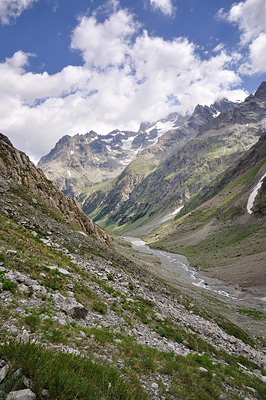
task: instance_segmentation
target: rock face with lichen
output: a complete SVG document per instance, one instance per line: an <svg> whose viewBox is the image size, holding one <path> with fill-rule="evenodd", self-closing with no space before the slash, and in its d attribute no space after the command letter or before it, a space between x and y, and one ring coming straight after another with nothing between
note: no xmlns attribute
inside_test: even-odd
<svg viewBox="0 0 266 400"><path fill-rule="evenodd" d="M103 243L110 244L111 240L107 234L96 226L82 211L79 207L76 201L66 196L50 181L46 178L42 170L38 168L31 162L26 154L14 148L9 139L0 133L0 177L2 181L9 183L10 181L15 183L28 191L28 194L34 196L31 201L38 207L38 198L39 198L65 217L70 222L95 239Z"/></svg>

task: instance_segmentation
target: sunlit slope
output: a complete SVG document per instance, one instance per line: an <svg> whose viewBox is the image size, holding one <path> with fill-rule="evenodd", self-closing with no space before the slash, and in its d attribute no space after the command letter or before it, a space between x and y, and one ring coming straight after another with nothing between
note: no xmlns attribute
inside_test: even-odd
<svg viewBox="0 0 266 400"><path fill-rule="evenodd" d="M254 204L249 212L247 207L250 196L257 184L266 172L266 135L264 134L256 145L232 167L220 176L210 185L193 198L176 218L174 222L166 224L149 235L149 242L154 246L164 248L170 251L185 254L195 267L211 270L218 277L235 282L243 286L266 284L266 251L265 247L266 239L266 217L265 209L266 181L264 180L255 197ZM219 269L215 267L225 267Z"/></svg>

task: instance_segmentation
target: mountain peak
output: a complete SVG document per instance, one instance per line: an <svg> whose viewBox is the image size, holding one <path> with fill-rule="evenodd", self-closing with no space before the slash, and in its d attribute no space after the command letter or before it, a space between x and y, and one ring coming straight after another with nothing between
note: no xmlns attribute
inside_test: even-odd
<svg viewBox="0 0 266 400"><path fill-rule="evenodd" d="M259 87L255 93L255 97L256 97L263 101L266 101L266 81L263 81L260 85Z"/></svg>

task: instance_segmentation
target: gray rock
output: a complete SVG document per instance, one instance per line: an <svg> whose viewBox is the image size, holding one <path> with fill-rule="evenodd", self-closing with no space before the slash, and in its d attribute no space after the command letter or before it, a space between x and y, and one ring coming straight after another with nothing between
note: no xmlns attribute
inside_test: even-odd
<svg viewBox="0 0 266 400"><path fill-rule="evenodd" d="M157 383L155 382L154 381L151 385L151 388L157 391L159 387Z"/></svg>
<svg viewBox="0 0 266 400"><path fill-rule="evenodd" d="M22 333L20 338L22 343L26 343L29 342L30 338L30 334L24 329Z"/></svg>
<svg viewBox="0 0 266 400"><path fill-rule="evenodd" d="M49 396L49 391L45 389L43 389L42 392L42 397L48 398Z"/></svg>
<svg viewBox="0 0 266 400"><path fill-rule="evenodd" d="M79 303L73 298L66 298L64 300L62 308L65 313L73 318L78 319L83 319L87 316L88 312L88 311L83 305Z"/></svg>
<svg viewBox="0 0 266 400"><path fill-rule="evenodd" d="M202 372L208 372L208 370L203 367L199 367L198 370Z"/></svg>
<svg viewBox="0 0 266 400"><path fill-rule="evenodd" d="M3 366L0 370L0 383L4 380L7 374L8 369L8 365Z"/></svg>
<svg viewBox="0 0 266 400"><path fill-rule="evenodd" d="M22 368L17 369L13 374L13 377L17 379L18 378L22 376Z"/></svg>
<svg viewBox="0 0 266 400"><path fill-rule="evenodd" d="M86 318L87 314L88 314L88 310L86 309L82 306L75 306L72 308L67 310L66 313L73 318L78 319L82 319Z"/></svg>
<svg viewBox="0 0 266 400"><path fill-rule="evenodd" d="M36 395L29 389L23 389L25 390L14 391L9 393L7 396L6 400L34 400L36 399Z"/></svg>

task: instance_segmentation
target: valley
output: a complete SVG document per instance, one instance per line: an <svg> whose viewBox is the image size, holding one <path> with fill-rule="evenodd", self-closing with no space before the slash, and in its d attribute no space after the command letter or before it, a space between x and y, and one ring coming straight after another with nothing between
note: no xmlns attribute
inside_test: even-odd
<svg viewBox="0 0 266 400"><path fill-rule="evenodd" d="M266 186L266 85L265 81L255 93L239 104L223 101L211 106L197 106L193 113L182 118L176 114L159 121L141 126L138 133L115 131L105 138L93 133L62 138L51 152L41 160L38 168L1 133L0 142L0 398L7 399L27 393L33 399L88 399L88 390L92 399L211 400L215 399L242 400L264 400L266 393L266 334L265 330L266 308L266 250L265 200ZM45 173L40 168L43 164Z"/></svg>

